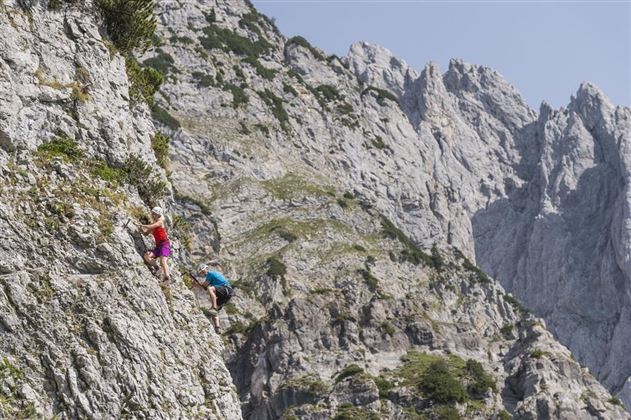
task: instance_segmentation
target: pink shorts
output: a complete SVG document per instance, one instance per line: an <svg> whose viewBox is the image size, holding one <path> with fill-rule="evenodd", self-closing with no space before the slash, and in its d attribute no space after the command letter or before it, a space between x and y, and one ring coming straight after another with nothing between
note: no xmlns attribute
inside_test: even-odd
<svg viewBox="0 0 631 420"><path fill-rule="evenodd" d="M170 249L170 243L169 241L165 241L156 245L156 247L152 252L155 258L162 257L169 257L171 252Z"/></svg>

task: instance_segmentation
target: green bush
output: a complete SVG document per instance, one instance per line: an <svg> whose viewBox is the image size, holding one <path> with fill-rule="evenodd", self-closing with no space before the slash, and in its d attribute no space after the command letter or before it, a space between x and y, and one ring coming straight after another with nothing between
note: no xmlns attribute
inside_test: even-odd
<svg viewBox="0 0 631 420"><path fill-rule="evenodd" d="M342 198L338 198L337 201L338 205L342 208L348 208L349 206L348 202L344 199Z"/></svg>
<svg viewBox="0 0 631 420"><path fill-rule="evenodd" d="M152 137L151 141L151 145L155 155L158 163L161 167L166 168L169 160L168 153L170 138L162 133L158 132Z"/></svg>
<svg viewBox="0 0 631 420"><path fill-rule="evenodd" d="M387 399L389 394L389 392L393 387L394 389L394 384L385 378L381 376L377 376L379 377L373 377L373 380L377 386L377 387L379 391L379 395L380 399Z"/></svg>
<svg viewBox="0 0 631 420"><path fill-rule="evenodd" d="M355 364L351 364L347 366L336 376L335 382L337 383L341 382L345 378L354 376L365 372L362 368Z"/></svg>
<svg viewBox="0 0 631 420"><path fill-rule="evenodd" d="M197 83L201 86L207 87L214 86L215 82L213 76L200 72L194 72L193 71L192 76Z"/></svg>
<svg viewBox="0 0 631 420"><path fill-rule="evenodd" d="M177 130L181 127L181 123L174 117L165 109L154 103L151 108L151 112L153 119L161 123L169 128L173 130Z"/></svg>
<svg viewBox="0 0 631 420"><path fill-rule="evenodd" d="M512 416L505 410L501 410L497 415L497 419L500 420L511 420L512 418Z"/></svg>
<svg viewBox="0 0 631 420"><path fill-rule="evenodd" d="M265 79L269 80L273 79L277 72L276 70L266 68L260 63L256 57L252 56L248 56L242 60L251 65L255 70L258 75Z"/></svg>
<svg viewBox="0 0 631 420"><path fill-rule="evenodd" d="M229 83L223 85L224 90L231 92L233 99L232 103L234 108L238 108L240 105L249 103L249 99L243 88L239 86Z"/></svg>
<svg viewBox="0 0 631 420"><path fill-rule="evenodd" d="M92 171L93 175L97 176L105 181L120 185L126 181L126 172L122 169L109 166L105 161L95 161L94 166Z"/></svg>
<svg viewBox="0 0 631 420"><path fill-rule="evenodd" d="M530 358L539 359L546 355L548 353L540 349L535 349L529 354Z"/></svg>
<svg viewBox="0 0 631 420"><path fill-rule="evenodd" d="M501 327L500 332L505 339L512 339L513 337L513 324L512 324L508 323L510 324L505 324L505 325Z"/></svg>
<svg viewBox="0 0 631 420"><path fill-rule="evenodd" d="M417 265L422 263L429 266L433 264L431 257L418 248L408 237L389 220L382 215L382 232L385 237L398 240L406 247L401 252L401 261L407 261Z"/></svg>
<svg viewBox="0 0 631 420"><path fill-rule="evenodd" d="M286 93L292 94L293 96L297 96L299 95L297 91L290 85L286 83L283 83L283 91Z"/></svg>
<svg viewBox="0 0 631 420"><path fill-rule="evenodd" d="M187 251L192 252L192 230L190 224L184 218L177 214L173 219L173 227L175 235L179 238L182 244Z"/></svg>
<svg viewBox="0 0 631 420"><path fill-rule="evenodd" d="M208 49L221 49L227 52L232 52L239 55L258 57L268 52L273 47L269 43L262 38L255 42L246 37L244 37L231 30L219 27L214 24L203 29L204 37L200 38L201 44Z"/></svg>
<svg viewBox="0 0 631 420"><path fill-rule="evenodd" d="M398 106L399 102L396 96L389 91L372 86L367 87L361 94L362 98L366 94L374 91L377 95L377 103L384 107L386 98L387 99L395 102Z"/></svg>
<svg viewBox="0 0 631 420"><path fill-rule="evenodd" d="M135 50L144 51L150 44L152 35L154 34L156 27L156 19L154 13L154 0L100 0L99 3L102 13L107 31L115 46L123 53L130 53Z"/></svg>
<svg viewBox="0 0 631 420"><path fill-rule="evenodd" d="M461 420L462 418L456 408L448 406L439 406L432 409L438 420Z"/></svg>
<svg viewBox="0 0 631 420"><path fill-rule="evenodd" d="M437 245L433 245L431 249L431 266L435 269L439 271L443 268L444 264L444 260L436 246Z"/></svg>
<svg viewBox="0 0 631 420"><path fill-rule="evenodd" d="M309 50L315 58L319 60L324 61L326 58L309 43L304 37L300 36L295 36L287 40L285 48L286 48L292 45L298 45Z"/></svg>
<svg viewBox="0 0 631 420"><path fill-rule="evenodd" d="M484 395L489 389L496 392L496 385L495 380L492 376L485 372L481 364L475 360L469 359L466 363L464 370L465 375L469 380L467 387L467 392L472 399L484 399Z"/></svg>
<svg viewBox="0 0 631 420"><path fill-rule="evenodd" d="M74 162L83 157L83 151L78 146L76 142L64 133L60 133L57 137L53 138L49 142L41 144L38 148L39 153L47 157L60 157L67 162Z"/></svg>
<svg viewBox="0 0 631 420"><path fill-rule="evenodd" d="M610 403L614 405L623 407L623 402L622 404L621 400L616 397L612 397L607 401Z"/></svg>
<svg viewBox="0 0 631 420"><path fill-rule="evenodd" d="M150 105L153 104L155 94L159 89L163 81L163 77L160 72L150 67L142 67L132 56L126 56L126 67L127 73L130 83L129 93L131 102L136 103L143 100Z"/></svg>
<svg viewBox="0 0 631 420"><path fill-rule="evenodd" d="M268 258L267 263L268 267L267 271L267 275L273 278L284 278L285 274L287 273L287 269L284 263L274 256Z"/></svg>
<svg viewBox="0 0 631 420"><path fill-rule="evenodd" d="M143 201L150 207L156 205L158 200L162 197L166 188L165 182L158 180L158 176L147 162L135 155L131 155L125 162L124 169L126 176L126 182L136 187L139 195Z"/></svg>
<svg viewBox="0 0 631 420"><path fill-rule="evenodd" d="M337 100L342 99L342 97L338 90L332 85L325 84L318 86L315 90L319 97L328 102L336 101Z"/></svg>
<svg viewBox="0 0 631 420"><path fill-rule="evenodd" d="M432 363L428 367L420 384L420 388L426 397L438 403L447 404L464 402L467 398L467 394L463 386L455 375L451 371L448 364L444 361L440 360Z"/></svg>
<svg viewBox="0 0 631 420"><path fill-rule="evenodd" d="M370 291L374 293L378 290L379 281L370 271L370 269L366 268L368 269L359 269L357 270L358 274L360 274L364 280Z"/></svg>
<svg viewBox="0 0 631 420"><path fill-rule="evenodd" d="M507 294L504 294L503 296L504 300L510 304L514 309L518 311L522 311L523 309L519 301L512 296Z"/></svg>
<svg viewBox="0 0 631 420"><path fill-rule="evenodd" d="M179 72L174 64L174 59L169 54L158 48L156 51L157 55L144 61L143 64L154 69L158 71L163 75L167 75L171 72Z"/></svg>
<svg viewBox="0 0 631 420"><path fill-rule="evenodd" d="M64 3L69 4L73 4L78 0L49 0L48 5L48 9L51 10L59 10ZM0 1L0 5L2 5L2 1Z"/></svg>
<svg viewBox="0 0 631 420"><path fill-rule="evenodd" d="M478 282L483 283L485 284L490 282L491 281L487 275L483 271L473 264L467 259L465 258L463 263L463 267L468 270L474 273Z"/></svg>
<svg viewBox="0 0 631 420"><path fill-rule="evenodd" d="M261 98L267 105L271 107L273 114L280 123L282 128L287 131L288 125L289 117L283 106L283 100L272 93L269 89L265 89L265 91L263 92L256 91Z"/></svg>

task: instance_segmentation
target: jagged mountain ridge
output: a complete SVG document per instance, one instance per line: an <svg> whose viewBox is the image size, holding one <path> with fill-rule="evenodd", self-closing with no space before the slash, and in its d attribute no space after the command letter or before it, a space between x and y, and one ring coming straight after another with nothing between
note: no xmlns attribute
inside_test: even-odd
<svg viewBox="0 0 631 420"><path fill-rule="evenodd" d="M145 105L130 106L122 57L107 50L92 3L47 10L47 2L32 2L30 12L7 0L3 3L2 88L3 233L2 356L2 415L59 415L63 417L240 417L235 394L219 356L224 346L196 307L205 303L201 294L195 301L176 269L173 289L163 292L138 261L138 248L122 223L142 205L136 187L100 181L91 170L94 157L116 165L137 153L152 164L157 178L171 181L164 204L191 223L193 252L186 251L186 232L175 230L175 263L190 263L218 252L228 263L240 293L228 313L227 358L247 417L391 416L397 418L455 415L454 408L437 406L405 380L404 368L418 357L446 359L457 372L466 358L479 362L493 377L498 389L455 405L460 415L478 418L502 415L504 409L519 418L626 418L626 414L609 399L610 395L556 343L538 320L519 311L498 285L480 278L449 243L455 244L471 257L475 248L466 241L473 228L465 220L468 212L520 181L517 176L507 187L496 178L519 159L507 144L518 143L504 127L529 118L530 110L519 106L491 117L482 112L502 103L503 88L490 97L458 91L450 99L438 98L426 90L449 91L468 83L455 76L450 85L433 65L416 81L425 91L400 107L381 90L361 88L346 59L319 59L317 50L297 43L290 45L249 4L240 2L158 3L163 44L146 55L168 75L157 102L182 124L155 112L160 129L172 132L170 177L156 166L149 140L154 130ZM211 45L223 32L203 31L214 24L256 40L263 36L272 46L255 61ZM61 131L76 140L85 156L70 162L37 149ZM444 265L413 264L422 254L399 230L385 230L391 218L420 244L438 242ZM498 166L480 150L462 151L457 144L464 139L490 147L502 159ZM366 370L336 381L354 362ZM471 67L481 80L495 79L489 70ZM394 385L384 396L377 383L380 376ZM452 121L440 113L467 110ZM52 264L50 280L37 270ZM473 194L483 182L485 200ZM33 225L31 214L42 214L44 219Z"/></svg>

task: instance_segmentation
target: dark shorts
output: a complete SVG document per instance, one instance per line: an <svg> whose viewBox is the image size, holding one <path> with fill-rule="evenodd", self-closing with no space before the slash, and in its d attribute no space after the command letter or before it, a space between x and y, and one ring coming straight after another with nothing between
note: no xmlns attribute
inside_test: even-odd
<svg viewBox="0 0 631 420"><path fill-rule="evenodd" d="M217 305L220 307L224 305L226 303L232 298L233 294L233 290L231 287L227 286L215 286L215 292L217 299Z"/></svg>
<svg viewBox="0 0 631 420"><path fill-rule="evenodd" d="M170 248L170 244L169 240L164 242L160 242L162 243L156 245L156 247L152 252L155 258L162 257L169 257L171 252Z"/></svg>

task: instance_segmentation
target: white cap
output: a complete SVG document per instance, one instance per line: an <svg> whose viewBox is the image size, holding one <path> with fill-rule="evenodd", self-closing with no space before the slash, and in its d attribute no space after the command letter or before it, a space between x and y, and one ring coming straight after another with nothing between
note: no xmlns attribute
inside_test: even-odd
<svg viewBox="0 0 631 420"><path fill-rule="evenodd" d="M152 208L151 212L154 214L159 215L163 215L163 209L161 207L157 206L153 208Z"/></svg>
<svg viewBox="0 0 631 420"><path fill-rule="evenodd" d="M199 272L206 270L208 270L208 265L202 263L198 265L197 270Z"/></svg>

